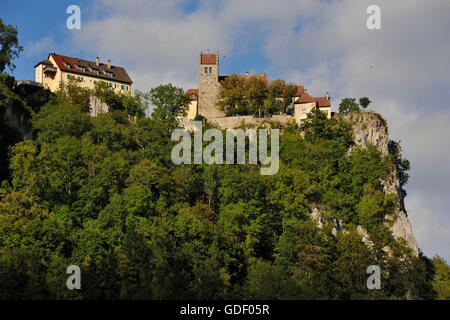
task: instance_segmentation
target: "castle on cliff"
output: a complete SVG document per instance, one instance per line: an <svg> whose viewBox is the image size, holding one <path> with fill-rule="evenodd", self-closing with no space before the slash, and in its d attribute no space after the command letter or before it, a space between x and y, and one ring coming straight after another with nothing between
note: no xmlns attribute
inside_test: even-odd
<svg viewBox="0 0 450 320"><path fill-rule="evenodd" d="M198 67L198 89L188 89L187 92L191 101L186 115L183 121L191 121L198 115L202 116L208 121L217 123L220 127L228 126L222 124L248 120L253 116L226 117L224 112L219 109L217 105L217 100L221 81L229 76L219 76L219 51L213 54L209 53L203 53L202 50L199 54ZM308 113L314 108L319 108L322 112L326 113L328 118L332 116L330 100L328 92L325 97L311 97L303 85L298 85L297 93L293 99L292 104L294 111L294 115L276 115L274 120L285 122L292 118L299 123L306 118ZM247 71L246 74L239 76L247 79L253 77L259 78L269 84L268 74L260 74L250 75ZM237 118L233 121L229 118Z"/></svg>

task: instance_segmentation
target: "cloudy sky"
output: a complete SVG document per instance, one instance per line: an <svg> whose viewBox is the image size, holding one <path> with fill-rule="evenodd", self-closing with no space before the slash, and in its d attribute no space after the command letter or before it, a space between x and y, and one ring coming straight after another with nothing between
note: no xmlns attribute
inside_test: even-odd
<svg viewBox="0 0 450 320"><path fill-rule="evenodd" d="M16 62L17 68L14 73L17 79L34 79L34 64L43 59L52 51L65 55L94 60L98 54L103 62L110 58L113 64L126 67L137 89L146 90L159 84L171 82L185 88L196 88L198 55L200 50L220 51L220 74L268 72L270 79L280 78L302 84L314 95L324 95L326 91L330 91L334 112L341 98L368 96L373 102L371 108L387 118L391 139L401 140L404 154L411 162L411 177L406 187L407 192L406 205L416 238L420 247L427 256L438 254L450 261L450 148L447 144L450 136L450 0L370 0L287 0L169 1L150 0L42 1L2 0L0 16L6 23L16 25L24 51ZM66 9L72 3L81 7L81 30L68 30L66 26ZM373 3L381 8L381 30L367 30L367 7Z"/></svg>

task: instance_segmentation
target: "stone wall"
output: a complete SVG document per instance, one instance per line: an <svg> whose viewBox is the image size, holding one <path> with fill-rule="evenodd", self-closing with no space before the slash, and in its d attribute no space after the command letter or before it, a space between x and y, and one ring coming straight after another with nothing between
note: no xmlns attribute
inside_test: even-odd
<svg viewBox="0 0 450 320"><path fill-rule="evenodd" d="M290 121L294 121L294 117L287 115L274 115L270 118L255 118L251 116L243 116L223 117L209 118L208 122L216 125L222 129L234 129L241 126L243 120L246 126L249 127L256 126L254 127L262 126L266 127L271 125L276 122L278 122L282 125L286 125ZM189 130L193 130L193 122L189 121L184 121L180 124L186 129Z"/></svg>
<svg viewBox="0 0 450 320"><path fill-rule="evenodd" d="M199 70L198 97L198 114L202 115L207 119L219 117L223 117L224 113L218 109L216 105L219 88L218 76L219 70L219 54L217 50L216 55L216 64L201 64L201 59L202 53L200 53L199 62ZM212 72L210 73L208 68L212 68ZM205 72L205 68L207 68L208 72Z"/></svg>
<svg viewBox="0 0 450 320"><path fill-rule="evenodd" d="M90 116L95 117L99 114L102 113L108 112L109 110L109 108L107 104L101 101L98 97L94 96L91 96L90 99Z"/></svg>

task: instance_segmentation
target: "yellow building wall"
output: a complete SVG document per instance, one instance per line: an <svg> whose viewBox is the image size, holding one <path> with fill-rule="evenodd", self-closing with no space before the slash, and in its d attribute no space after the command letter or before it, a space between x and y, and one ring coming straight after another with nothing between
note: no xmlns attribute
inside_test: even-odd
<svg viewBox="0 0 450 320"><path fill-rule="evenodd" d="M197 109L198 101L191 101L189 105L189 107L186 116L182 119L189 121L195 119L195 118L197 115Z"/></svg>
<svg viewBox="0 0 450 320"><path fill-rule="evenodd" d="M35 68L35 82L42 83L42 79L43 75L42 73L43 69L43 65L41 64L39 65Z"/></svg>
<svg viewBox="0 0 450 320"><path fill-rule="evenodd" d="M131 93L131 85L118 82L117 82L112 79L111 80L101 79L84 75L77 74L68 72L62 72L62 81L68 81L68 77L66 76L74 77L80 81L78 86L90 89L94 89L95 88L95 84L99 82L104 82L109 84L113 88L116 93ZM122 89L122 85L124 88L128 88L128 90L124 89Z"/></svg>
<svg viewBox="0 0 450 320"><path fill-rule="evenodd" d="M310 102L312 103L297 104L293 105L295 106L294 113L294 118L299 125L301 121L307 118L307 114L315 107L316 107L316 102ZM331 107L320 107L319 110L326 113L328 119L331 118Z"/></svg>
<svg viewBox="0 0 450 320"><path fill-rule="evenodd" d="M110 83L112 87L116 93L127 93L131 94L132 86L129 84L124 84L120 82L115 81L112 79L108 80L74 73L62 71L57 67L57 65L52 56L50 56L49 59L56 68L57 70L56 74L51 74L54 76L47 75L43 73L43 64L38 65L35 69L35 78L36 82L42 83L44 87L48 89L53 92L57 91L60 86L60 83L68 80L68 74L71 78L72 76L80 80L79 85L85 88L94 89L96 83L101 81L105 82ZM124 86L124 89L121 87Z"/></svg>
<svg viewBox="0 0 450 320"><path fill-rule="evenodd" d="M327 114L327 118L330 119L331 117L331 107L319 107L320 111L321 111Z"/></svg>
<svg viewBox="0 0 450 320"><path fill-rule="evenodd" d="M307 114L316 106L316 102L310 102L312 103L296 104L294 106L294 117L297 123L300 123L302 119L303 120L307 118Z"/></svg>

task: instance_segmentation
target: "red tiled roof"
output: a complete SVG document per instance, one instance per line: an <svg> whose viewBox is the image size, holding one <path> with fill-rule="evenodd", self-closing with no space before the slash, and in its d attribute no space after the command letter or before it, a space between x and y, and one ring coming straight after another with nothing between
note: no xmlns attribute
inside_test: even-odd
<svg viewBox="0 0 450 320"><path fill-rule="evenodd" d="M317 101L318 107L330 107L330 101L325 97L314 97L316 98L312 98L316 101Z"/></svg>
<svg viewBox="0 0 450 320"><path fill-rule="evenodd" d="M102 79L109 80L131 84L132 81L123 67L115 66L111 65L111 67L109 70L107 64L101 63L97 67L96 62L80 59L74 58L53 53L50 53L48 58L52 57L60 70L62 71L84 75ZM110 72L114 75L112 78L101 72ZM87 70L85 72L78 70L77 66L83 67ZM90 71L89 69L99 70L99 74L96 74ZM66 64L70 66L70 68L66 67Z"/></svg>
<svg viewBox="0 0 450 320"><path fill-rule="evenodd" d="M216 64L216 54L201 54L201 64Z"/></svg>
<svg viewBox="0 0 450 320"><path fill-rule="evenodd" d="M198 89L188 89L186 92L186 94L188 94L191 101L197 101L198 99Z"/></svg>
<svg viewBox="0 0 450 320"><path fill-rule="evenodd" d="M310 96L307 92L303 92L303 94L294 102L298 104L306 103L317 102L315 99Z"/></svg>

